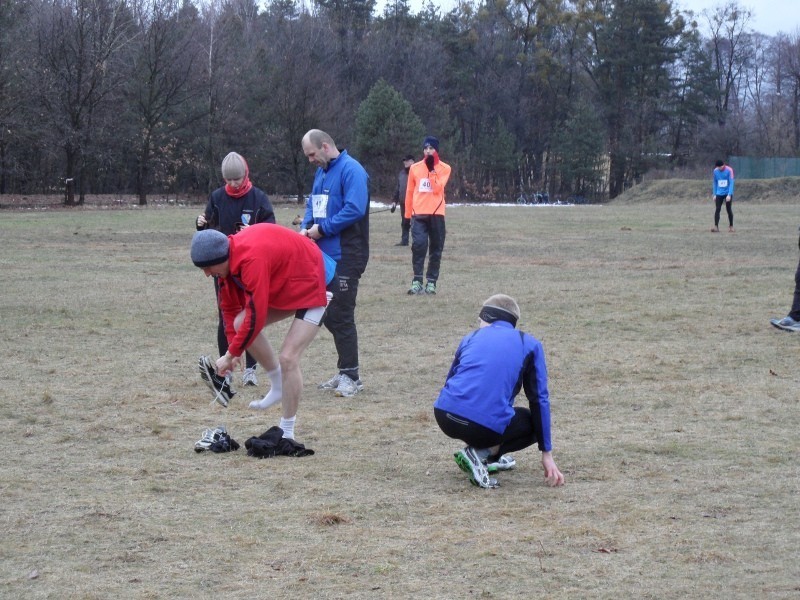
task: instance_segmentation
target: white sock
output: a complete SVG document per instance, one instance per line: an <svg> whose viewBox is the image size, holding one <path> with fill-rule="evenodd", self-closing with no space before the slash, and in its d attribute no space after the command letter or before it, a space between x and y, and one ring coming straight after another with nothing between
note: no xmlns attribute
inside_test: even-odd
<svg viewBox="0 0 800 600"><path fill-rule="evenodd" d="M287 419L281 416L279 427L284 431L283 437L289 439L294 439L294 429L296 420L296 416Z"/></svg>
<svg viewBox="0 0 800 600"><path fill-rule="evenodd" d="M282 397L282 373L280 365L275 369L266 373L270 381L271 385L270 391L259 401L254 401L249 404L250 408L261 410L264 410L281 401Z"/></svg>

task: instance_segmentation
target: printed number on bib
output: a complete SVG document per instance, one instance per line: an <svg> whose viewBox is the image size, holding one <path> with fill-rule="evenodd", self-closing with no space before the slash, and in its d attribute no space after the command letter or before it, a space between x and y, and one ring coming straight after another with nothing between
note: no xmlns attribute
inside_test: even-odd
<svg viewBox="0 0 800 600"><path fill-rule="evenodd" d="M425 178L420 180L419 185L418 191L424 193L428 193L432 192L432 188L431 183L429 179Z"/></svg>
<svg viewBox="0 0 800 600"><path fill-rule="evenodd" d="M318 218L322 219L327 218L327 205L329 196L326 194L313 194L311 197L313 218L317 219Z"/></svg>
<svg viewBox="0 0 800 600"><path fill-rule="evenodd" d="M727 188L728 186L728 181L726 180L719 180L718 183L718 187L723 188Z"/></svg>

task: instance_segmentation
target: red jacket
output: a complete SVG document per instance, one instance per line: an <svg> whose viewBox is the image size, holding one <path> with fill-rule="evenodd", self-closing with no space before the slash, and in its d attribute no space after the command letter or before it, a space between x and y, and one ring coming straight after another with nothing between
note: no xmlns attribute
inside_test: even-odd
<svg viewBox="0 0 800 600"><path fill-rule="evenodd" d="M245 228L237 234L229 236L229 275L220 279L219 302L231 355L240 356L266 324L269 310L294 310L326 306L325 270L321 251L313 241L290 229L274 224L262 223ZM234 320L241 311L245 311L244 320L237 333L234 328Z"/></svg>

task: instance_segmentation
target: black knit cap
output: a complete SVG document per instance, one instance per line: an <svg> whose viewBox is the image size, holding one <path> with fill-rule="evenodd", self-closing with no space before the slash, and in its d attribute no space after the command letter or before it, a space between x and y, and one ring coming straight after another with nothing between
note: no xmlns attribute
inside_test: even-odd
<svg viewBox="0 0 800 600"><path fill-rule="evenodd" d="M439 141L437 137L431 136L426 136L423 141L423 149L429 145L434 148L438 152L439 150Z"/></svg>
<svg viewBox="0 0 800 600"><path fill-rule="evenodd" d="M229 244L228 237L216 230L212 229L207 229L196 232L193 237L191 247L191 258L195 266L202 268L213 266L225 262L229 256Z"/></svg>

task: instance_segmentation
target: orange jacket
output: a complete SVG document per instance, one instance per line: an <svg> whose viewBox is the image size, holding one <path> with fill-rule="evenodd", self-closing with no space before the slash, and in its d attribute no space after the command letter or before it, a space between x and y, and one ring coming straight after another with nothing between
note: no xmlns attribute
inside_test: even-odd
<svg viewBox="0 0 800 600"><path fill-rule="evenodd" d="M423 160L412 165L409 171L405 202L404 218L410 218L415 215L445 215L445 188L451 173L451 166L441 161L436 164L433 172L429 172Z"/></svg>

